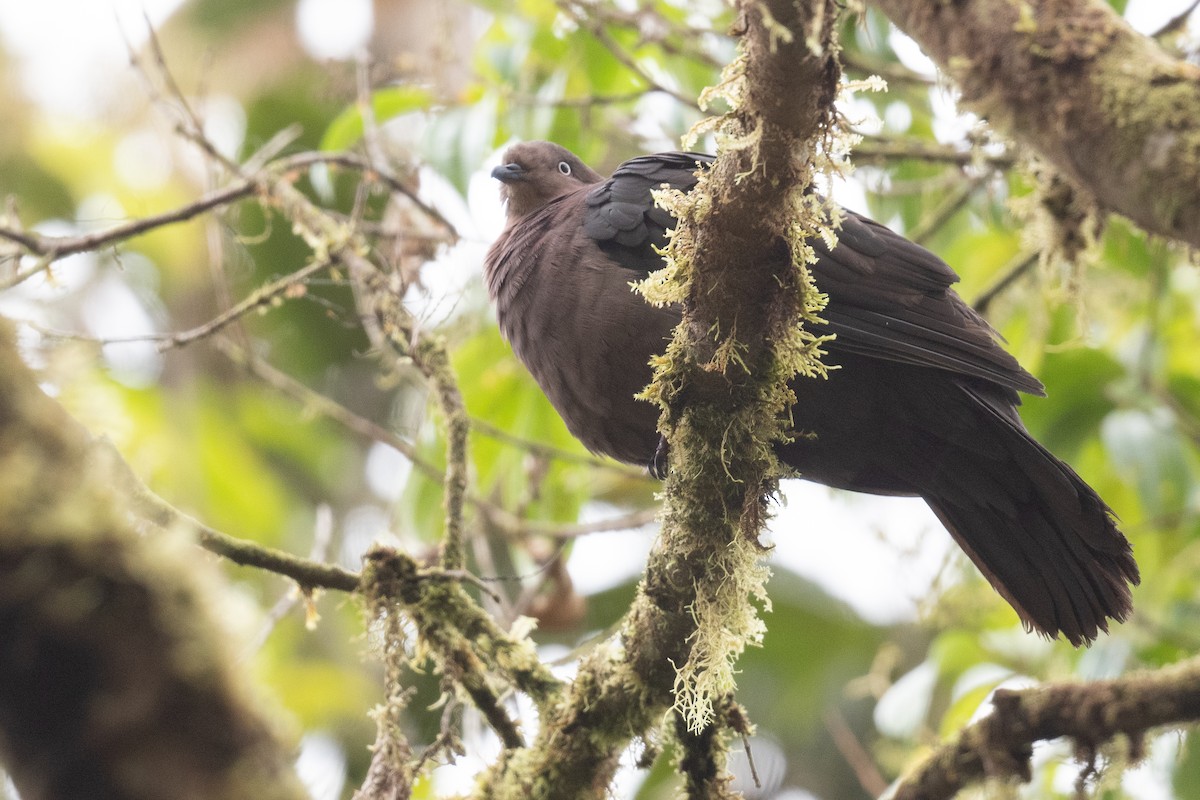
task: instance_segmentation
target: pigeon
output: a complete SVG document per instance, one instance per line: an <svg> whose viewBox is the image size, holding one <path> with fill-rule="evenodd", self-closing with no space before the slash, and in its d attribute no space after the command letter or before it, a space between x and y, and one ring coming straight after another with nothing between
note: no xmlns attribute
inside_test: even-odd
<svg viewBox="0 0 1200 800"><path fill-rule="evenodd" d="M812 239L817 261L809 266L817 288L829 297L820 324L807 324L812 333L831 336L823 361L831 367L826 378L796 377L794 418L806 434L776 445L777 457L802 478L841 489L880 495L921 497L993 587L1015 609L1027 629L1080 646L1129 616L1139 574L1132 550L1109 507L1073 470L1030 436L1018 415L1019 393L1044 395L1043 385L1001 347L999 334L951 288L959 276L938 256L865 216L846 211L834 246ZM660 251L677 221L655 203L652 192L665 186L689 193L715 158L701 153L671 152L634 157L605 178L557 143L533 141L510 146L493 172L506 205L507 225L486 256L484 276L501 331L572 432L588 449L623 462L652 467L661 456L657 407L635 397L651 380L650 358L663 352L682 313L678 306L654 307L629 287L663 265Z"/></svg>

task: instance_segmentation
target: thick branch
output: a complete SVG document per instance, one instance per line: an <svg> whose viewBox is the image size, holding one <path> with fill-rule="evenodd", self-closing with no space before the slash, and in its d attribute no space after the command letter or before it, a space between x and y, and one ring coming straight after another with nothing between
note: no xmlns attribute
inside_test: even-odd
<svg viewBox="0 0 1200 800"><path fill-rule="evenodd" d="M950 3L915 0L875 0L875 4L923 47L961 87L965 103L1003 131L1039 153L1065 176L1085 188L1105 208L1129 217L1146 230L1200 246L1200 100L1200 67L1170 57L1154 42L1136 33L1101 0L1048 0L1036 3L1014 3L1007 0L966 0Z"/></svg>
<svg viewBox="0 0 1200 800"><path fill-rule="evenodd" d="M107 797L116 800L219 797L288 800L307 796L291 772L290 757L250 697L209 606L209 591L186 544L165 533L146 538L134 529L87 432L39 389L36 380L18 358L9 327L0 328L0 640L0 753L23 797L29 800Z"/></svg>
<svg viewBox="0 0 1200 800"><path fill-rule="evenodd" d="M677 669L689 663L699 642L706 642L706 657L729 671L728 661L753 637L754 624L748 595L757 579L754 541L761 523L760 504L772 470L769 443L743 451L743 441L724 436L732 426L769 437L779 419L764 411L762 384L783 385L783 372L762 366L776 361L766 342L783 329L795 331L803 294L788 245L798 193L808 184L813 143L825 127L837 79L837 67L826 48L835 22L833 2L741 3L745 26L743 104L728 128L745 146L723 154L708 185L712 209L697 225L693 283L673 362L682 365L684 390L666 399L673 424L669 503L663 533L647 565L647 576L624 623L620 645L597 646L582 663L563 703L543 714L538 738L532 747L514 753L482 783L479 795L494 800L542 798L602 798L628 739L650 729L676 701ZM711 609L728 600L737 619L713 620L705 636L697 634L702 607ZM726 374L707 368L721 348L746 360L731 359ZM686 711L688 727L712 721L692 712L707 705L702 698ZM694 700L704 691L684 682L682 691ZM704 784L720 797L725 782L715 779ZM717 431L695 422L721 420ZM728 461L711 457L725 446Z"/></svg>
<svg viewBox="0 0 1200 800"><path fill-rule="evenodd" d="M1105 681L1057 684L1023 691L997 691L993 713L960 732L956 740L938 749L917 769L900 783L891 800L943 800L953 797L961 788L988 777L1017 777L1026 782L1031 778L1030 758L1034 742L1066 736L1072 738L1084 754L1094 754L1098 746L1122 733L1136 739L1153 727L1193 721L1200 717L1200 660L1191 660L1172 668Z"/></svg>

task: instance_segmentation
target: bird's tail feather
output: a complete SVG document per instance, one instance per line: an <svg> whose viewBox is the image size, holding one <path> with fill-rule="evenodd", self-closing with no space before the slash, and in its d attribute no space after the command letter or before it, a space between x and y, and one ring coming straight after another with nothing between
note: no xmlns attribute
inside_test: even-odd
<svg viewBox="0 0 1200 800"><path fill-rule="evenodd" d="M1002 438L1009 458L992 462L1000 467L975 478L1004 484L1005 509L978 499L998 497L996 492L950 491L926 495L928 504L995 589L1015 608L1026 626L1052 638L1061 632L1075 646L1092 642L1100 631L1108 631L1108 620L1124 621L1132 609L1130 586L1140 581L1130 544L1117 527L1114 514L1072 468L1052 455L1026 432L1018 420L977 395L990 417L989 422L1010 430ZM960 471L958 480L967 480L970 476Z"/></svg>

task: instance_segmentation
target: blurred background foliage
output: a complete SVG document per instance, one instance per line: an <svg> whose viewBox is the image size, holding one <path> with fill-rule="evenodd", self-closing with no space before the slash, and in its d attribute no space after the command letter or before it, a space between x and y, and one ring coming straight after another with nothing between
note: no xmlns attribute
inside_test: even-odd
<svg viewBox="0 0 1200 800"><path fill-rule="evenodd" d="M1114 507L1134 544L1144 584L1135 592L1136 615L1090 649L1080 652L1021 632L1015 617L959 553L945 557L914 610L880 621L843 598L873 588L845 585L837 592L775 561L766 644L741 660L740 698L759 727L752 743L762 787L755 790L740 754L733 765L747 797L827 800L873 797L928 747L983 712L994 688L1047 680L1108 677L1194 655L1200 649L1200 271L1184 250L1121 221L1064 212L1030 158L954 107L954 93L874 11L846 14L843 33L847 78L886 77L889 91L847 96L844 114L865 135L854 174L833 188L839 199L902 231L943 255L1022 361L1046 383L1048 399L1028 399L1022 413L1033 434L1075 467ZM703 116L694 100L734 54L724 3L624 0L337 3L304 32L317 2L186 0L157 24L162 52L213 141L236 160L291 132L282 151L361 151L385 160L453 229L424 214L419 205L363 189L359 172L312 169L297 184L335 212L378 226L378 257L403 275L409 304L425 327L446 337L469 412L479 423L472 436L471 566L504 596L493 610L507 624L529 614L539 620L538 642L569 674L571 657L613 626L631 597L652 527L577 537L580 526L633 514L644 524L656 486L637 471L592 459L572 438L496 332L478 274L487 245L499 230L495 189L486 178L509 140L552 138L604 171L643 151L677 148L680 135ZM27 356L44 369L47 387L93 431L111 438L146 482L171 503L224 532L354 567L375 538L429 554L441 533L441 458L437 417L414 370L372 350L350 288L335 272L307 284L218 336L166 350L119 337L189 330L270 280L300 269L311 254L282 217L254 201L61 262L34 279L8 286L15 261L0 262L0 313L28 324L21 328ZM98 230L124 219L179 207L214 185L214 176L129 64L92 76L75 106L38 92L14 7L0 10L0 194L9 201L4 223L61 235ZM365 772L374 726L364 713L382 698L359 607L341 596L321 596L307 615L284 580L229 567L228 623L243 640L246 667L256 672L302 736L301 766L318 798L348 797ZM1125 753L1092 785L1105 798L1200 797L1200 739L1169 732L1152 740L1141 767L1126 771ZM463 720L469 754L439 768L418 787L419 797L470 787L470 774L497 751L470 711ZM1030 797L1072 797L1078 766L1060 746L1039 748ZM443 710L436 676L414 672L409 732L419 748L437 735ZM619 796L674 796L668 760L623 774ZM1162 33L1163 46L1194 57L1197 20ZM341 17L367 14L357 37L321 43ZM414 468L380 431L411 443L434 468ZM818 519L775 536L839 538ZM908 568L883 524L876 545L895 556L895 574ZM137 23L126 25L137 51L148 51ZM804 521L805 508L789 508L788 520Z"/></svg>

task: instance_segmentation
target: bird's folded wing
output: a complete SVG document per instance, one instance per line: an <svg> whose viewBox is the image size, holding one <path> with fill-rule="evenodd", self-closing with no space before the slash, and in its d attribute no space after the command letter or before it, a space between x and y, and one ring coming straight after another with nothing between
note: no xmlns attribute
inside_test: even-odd
<svg viewBox="0 0 1200 800"><path fill-rule="evenodd" d="M840 347L859 354L974 376L1020 391L1040 395L1044 393L1042 385L999 345L996 330L950 289L959 276L936 255L872 220L848 211L838 232L838 245L830 251L819 238L811 242L819 260L812 268L818 289L828 294L830 300L823 314Z"/></svg>
<svg viewBox="0 0 1200 800"><path fill-rule="evenodd" d="M833 349L978 377L1018 391L1042 395L1042 385L997 344L998 336L988 323L949 289L959 276L937 256L866 217L848 211L838 232L839 242L831 251L819 238L811 241L818 258L812 268L817 288L830 296L823 316L828 325L814 326L814 332L837 334ZM675 224L672 215L655 205L651 191L666 186L688 192L697 184L696 170L711 165L713 158L704 154L673 152L635 158L622 164L611 177L588 191L583 209L585 233L596 242L615 264L643 274L663 266L658 249L666 245L666 230Z"/></svg>

